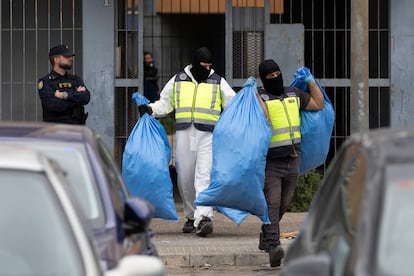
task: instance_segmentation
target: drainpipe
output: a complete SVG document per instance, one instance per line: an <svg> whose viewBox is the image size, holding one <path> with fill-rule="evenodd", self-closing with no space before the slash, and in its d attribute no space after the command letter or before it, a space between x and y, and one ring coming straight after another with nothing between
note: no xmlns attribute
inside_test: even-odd
<svg viewBox="0 0 414 276"><path fill-rule="evenodd" d="M350 112L350 133L369 131L369 49L368 44L369 40L368 27L368 0L353 0L351 3L351 64L350 71L351 78L350 97L351 101Z"/></svg>

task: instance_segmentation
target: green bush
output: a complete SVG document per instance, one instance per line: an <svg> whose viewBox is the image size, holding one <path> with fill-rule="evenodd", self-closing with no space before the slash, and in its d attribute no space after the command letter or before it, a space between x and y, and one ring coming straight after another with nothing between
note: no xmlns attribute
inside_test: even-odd
<svg viewBox="0 0 414 276"><path fill-rule="evenodd" d="M319 186L320 182L322 178L322 173L314 170L299 176L298 187L295 197L293 201L289 207L289 212L307 212L313 197Z"/></svg>
<svg viewBox="0 0 414 276"><path fill-rule="evenodd" d="M175 133L175 119L173 114L169 114L168 116L160 118L159 121L164 127L167 133L167 135L170 135Z"/></svg>

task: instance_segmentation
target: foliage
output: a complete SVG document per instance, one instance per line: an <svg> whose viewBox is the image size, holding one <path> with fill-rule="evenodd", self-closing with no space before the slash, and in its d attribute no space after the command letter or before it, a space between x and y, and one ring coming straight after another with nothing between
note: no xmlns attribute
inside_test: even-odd
<svg viewBox="0 0 414 276"><path fill-rule="evenodd" d="M315 170L313 170L300 176L298 183L298 188L294 199L289 207L289 212L306 212L309 207L313 197L319 186L320 182L322 178L322 173Z"/></svg>
<svg viewBox="0 0 414 276"><path fill-rule="evenodd" d="M165 117L159 118L159 122L163 125L166 131L167 135L170 135L175 133L175 121L174 114L172 113Z"/></svg>

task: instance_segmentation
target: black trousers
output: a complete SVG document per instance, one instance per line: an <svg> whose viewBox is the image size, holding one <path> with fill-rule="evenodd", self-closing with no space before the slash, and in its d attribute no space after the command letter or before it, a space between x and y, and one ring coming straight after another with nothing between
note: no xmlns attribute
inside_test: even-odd
<svg viewBox="0 0 414 276"><path fill-rule="evenodd" d="M280 232L279 223L294 197L297 188L299 171L300 157L291 157L287 157L272 159L267 159L266 163L265 178L264 192L268 208L269 217L271 224L262 224L263 241L266 246L280 245Z"/></svg>

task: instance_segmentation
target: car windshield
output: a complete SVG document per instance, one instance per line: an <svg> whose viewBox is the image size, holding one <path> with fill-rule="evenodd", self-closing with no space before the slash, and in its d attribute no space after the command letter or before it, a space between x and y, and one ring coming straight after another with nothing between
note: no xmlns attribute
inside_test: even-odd
<svg viewBox="0 0 414 276"><path fill-rule="evenodd" d="M93 228L101 227L105 222L101 198L95 184L93 173L89 163L85 148L81 144L53 142L48 141L46 142L24 142L24 146L38 150L58 162L60 166L66 172L70 184L73 185L72 189L78 198L81 207L90 223Z"/></svg>
<svg viewBox="0 0 414 276"><path fill-rule="evenodd" d="M8 170L0 170L0 219L1 223L0 238L0 275L41 275L45 276L60 275L84 275L82 260L69 224L56 195L48 183L48 179L44 174L32 172Z"/></svg>
<svg viewBox="0 0 414 276"><path fill-rule="evenodd" d="M414 247L414 235L409 231L414 228L414 220L412 219L414 211L414 164L400 164L391 166L386 169L386 189L384 193L383 215L380 221L379 241L377 255L377 262L382 275L413 275L412 262L412 254Z"/></svg>

